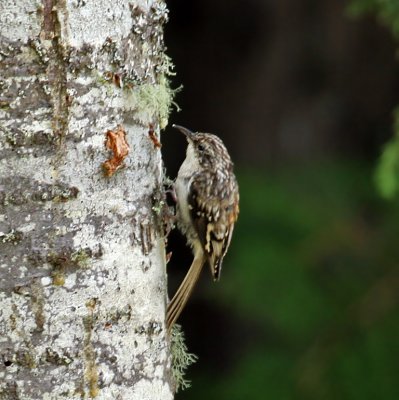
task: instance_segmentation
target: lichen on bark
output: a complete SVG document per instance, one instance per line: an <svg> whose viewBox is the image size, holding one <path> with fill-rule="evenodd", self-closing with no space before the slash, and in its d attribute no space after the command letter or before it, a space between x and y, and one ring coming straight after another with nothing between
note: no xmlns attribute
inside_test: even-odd
<svg viewBox="0 0 399 400"><path fill-rule="evenodd" d="M150 124L159 140L160 130L166 125L173 95L165 77L171 66L164 53L163 24L168 18L164 1L84 0L1 0L0 5L0 398L21 399L74 399L87 398L114 399L172 399L174 390L169 378L170 359L165 329L166 280L164 239L159 215L153 211L154 201L162 190L163 174L161 152L148 135ZM102 165L109 155L105 142L105 133L119 125L123 127L130 150L123 160L124 167L110 177L103 176ZM110 71L119 81L103 79Z"/></svg>

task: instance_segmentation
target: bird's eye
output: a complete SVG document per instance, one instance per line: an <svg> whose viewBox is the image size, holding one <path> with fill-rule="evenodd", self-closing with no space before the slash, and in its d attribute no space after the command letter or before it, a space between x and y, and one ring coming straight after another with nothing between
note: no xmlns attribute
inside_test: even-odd
<svg viewBox="0 0 399 400"><path fill-rule="evenodd" d="M205 150L205 148L203 144L199 144L198 147L197 147L200 152L204 152Z"/></svg>

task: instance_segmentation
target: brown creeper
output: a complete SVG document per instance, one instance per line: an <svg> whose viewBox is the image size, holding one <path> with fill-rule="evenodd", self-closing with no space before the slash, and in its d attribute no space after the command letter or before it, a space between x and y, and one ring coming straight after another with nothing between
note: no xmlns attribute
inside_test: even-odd
<svg viewBox="0 0 399 400"><path fill-rule="evenodd" d="M204 264L208 262L213 277L216 282L220 277L222 261L228 249L239 210L239 198L238 185L233 170L233 164L223 142L217 136L207 133L195 133L181 126L172 125L186 135L188 143L186 157L179 170L175 185L177 201L177 223L180 230L186 237L188 243L192 249L194 258L191 266L179 288L167 308L167 326L169 331L182 311L192 291Z"/></svg>

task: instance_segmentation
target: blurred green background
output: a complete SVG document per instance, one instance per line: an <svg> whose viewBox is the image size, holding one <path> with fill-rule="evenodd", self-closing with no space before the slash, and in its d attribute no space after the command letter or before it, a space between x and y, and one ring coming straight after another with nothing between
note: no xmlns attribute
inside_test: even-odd
<svg viewBox="0 0 399 400"><path fill-rule="evenodd" d="M200 357L189 369L186 377L192 381L192 388L177 394L176 399L238 400L243 399L399 399L399 204L398 200L399 150L392 111L399 102L399 70L395 58L397 44L390 34L399 35L399 1L356 0L351 3L303 1L300 6L293 1L274 2L258 1L185 2L169 1L171 19L167 28L166 41L177 70L175 85L186 86L176 99L183 111L172 116L172 121L196 130L208 130L221 136L232 153L240 186L241 212L219 284L213 284L209 272L205 271L181 319L189 350ZM173 256L168 268L171 295L176 289L191 261L190 253L179 233L173 232L169 241ZM170 130L162 137L168 171L173 178L184 156L185 142L179 135Z"/></svg>
<svg viewBox="0 0 399 400"><path fill-rule="evenodd" d="M397 268L399 227L399 207L385 204L376 196L370 179L371 171L366 166L346 163L320 162L316 169L314 164L297 168L289 168L272 176L258 175L248 172L240 175L243 217L238 224L234 244L226 262L226 278L217 289L210 287L204 296L215 302L236 320L229 330L217 335L222 340L231 335L239 349L232 363L222 372L209 370L207 365L200 367L199 376L190 372L194 388L191 393L184 393L181 398L234 399L252 398L257 399L397 399L399 395L398 366L399 313L394 311L398 300L399 276ZM214 353L205 361L212 364L212 357L218 358L218 343L212 343ZM208 339L212 341L214 327L206 325ZM191 325L187 324L187 336Z"/></svg>

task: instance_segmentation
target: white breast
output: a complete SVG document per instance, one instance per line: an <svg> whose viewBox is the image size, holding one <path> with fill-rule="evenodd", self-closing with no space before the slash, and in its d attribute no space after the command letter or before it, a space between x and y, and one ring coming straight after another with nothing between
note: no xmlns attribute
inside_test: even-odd
<svg viewBox="0 0 399 400"><path fill-rule="evenodd" d="M186 157L180 168L176 179L175 186L176 193L178 201L178 215L179 227L182 233L186 235L188 240L190 241L190 236L193 234L190 229L192 225L189 206L187 199L188 193L189 193L190 181L194 174L198 172L199 168L199 165L194 153L193 146L189 143L187 150Z"/></svg>

